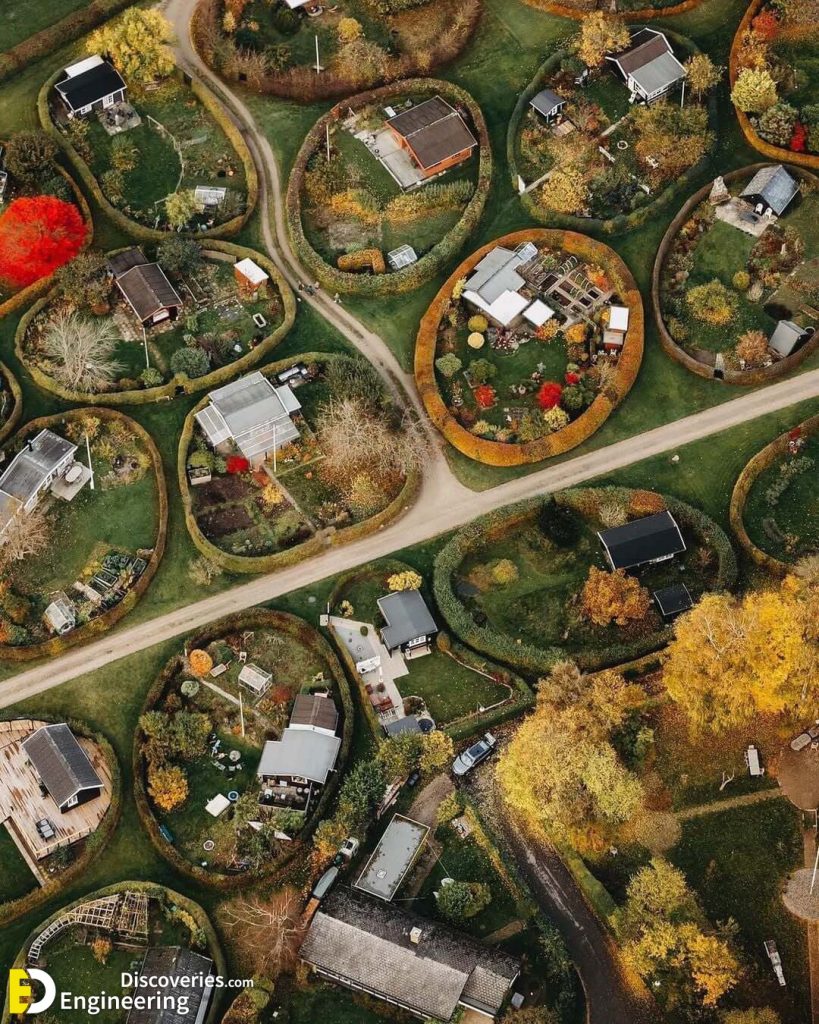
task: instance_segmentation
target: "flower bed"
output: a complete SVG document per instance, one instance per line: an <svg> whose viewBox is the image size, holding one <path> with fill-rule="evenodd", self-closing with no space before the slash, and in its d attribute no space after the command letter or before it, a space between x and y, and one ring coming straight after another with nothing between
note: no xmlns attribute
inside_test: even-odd
<svg viewBox="0 0 819 1024"><path fill-rule="evenodd" d="M790 162L815 170L819 169L819 95L815 89L816 65L819 60L819 28L816 23L816 10L809 5L788 4L784 13L766 0L751 0L734 38L730 55L729 71L735 110L743 133L750 144L771 159Z"/></svg>
<svg viewBox="0 0 819 1024"><path fill-rule="evenodd" d="M517 465L535 462L571 449L591 436L625 397L636 378L642 357L644 325L641 296L627 267L608 246L573 232L542 229L530 229L508 235L480 249L461 264L436 296L421 323L416 344L415 375L420 395L433 422L453 446L475 460L492 465ZM469 309L461 297L464 280L487 254L499 247L513 249L528 243L536 247L545 283L525 285L527 298L555 303L557 313L540 327L518 325L507 329L490 326L489 319ZM603 320L609 316L609 304L620 304L628 310L628 323L623 342L612 355L602 354ZM562 287L580 288L588 302L581 307L567 302Z"/></svg>
<svg viewBox="0 0 819 1024"><path fill-rule="evenodd" d="M710 184L691 197L668 228L655 259L652 282L652 301L663 347L671 357L699 376L724 380L729 383L754 385L785 374L803 362L819 345L819 333L785 357L775 353L766 345L779 320L792 320L806 327L813 321L804 307L813 287L815 254L819 254L817 179L810 173L790 165L787 170L801 183L802 193L773 225L758 217L763 233L758 238L719 218L719 209L709 203ZM730 194L735 198L764 163L730 172L723 178Z"/></svg>
<svg viewBox="0 0 819 1024"><path fill-rule="evenodd" d="M0 660L19 661L60 654L63 650L104 632L131 610L150 584L164 553L167 527L167 495L161 457L152 439L139 424L118 412L102 408L84 408L28 422L7 447L10 452L20 450L23 443L45 429L75 439L77 464L86 462L86 432L96 481L93 492L87 482L71 500L56 498L49 504L43 498L35 511L26 516L13 548L8 532L4 550L9 560L4 570L3 592L0 596L0 622L3 632ZM74 626L63 634L50 636L42 619L45 609L62 590L73 608Z"/></svg>
<svg viewBox="0 0 819 1024"><path fill-rule="evenodd" d="M282 10L257 0L200 0L191 23L191 36L200 55L211 68L228 80L244 82L254 91L308 102L350 95L379 84L433 71L457 58L470 41L481 17L481 0L440 0L388 0L377 5L361 0L343 0L317 17L306 17L303 11ZM316 36L319 41L320 58L326 67L316 74Z"/></svg>
<svg viewBox="0 0 819 1024"><path fill-rule="evenodd" d="M583 612L585 588L595 569L603 564L603 552L595 533L605 522L623 522L666 508L675 516L689 550L675 561L642 568L635 578L649 591L674 582L685 582L695 599L707 590L731 589L736 577L736 562L728 538L710 519L696 509L667 496L617 487L560 491L548 507L549 520L568 518L572 533L544 533L544 500L529 500L484 516L457 533L435 557L434 591L437 603L451 631L469 646L497 660L531 672L547 672L556 661L570 657L587 671L629 660L661 647L672 635L652 607L640 604L625 624L598 625ZM500 576L496 567L508 563L513 567Z"/></svg>
<svg viewBox="0 0 819 1024"><path fill-rule="evenodd" d="M772 572L783 576L797 558L819 552L819 523L816 506L816 463L819 452L819 416L814 416L778 437L753 457L745 467L734 485L729 512L731 527L741 547L755 563Z"/></svg>
<svg viewBox="0 0 819 1024"><path fill-rule="evenodd" d="M382 295L413 290L442 270L462 247L482 215L492 176L491 146L481 110L467 92L450 83L433 79L416 79L360 94L335 106L313 127L302 145L290 176L286 204L288 229L295 248L306 267L329 291L367 295ZM456 168L445 176L441 184L428 184L415 192L399 195L391 177L372 154L341 126L353 109L372 121L378 108L411 96L418 102L438 95L464 113L467 124L479 143L477 178L474 182L474 154L466 167L468 175ZM416 263L383 273L356 273L333 266L314 247L305 230L307 211L304 192L311 178L317 182L328 127L336 137L337 162L342 160L337 143L343 143L346 159L353 160L360 178L359 188L351 193L344 174L333 185L339 207L338 222L345 214L357 233L359 251L372 249L361 232L368 219L378 225L378 243L401 240L402 218L407 215L422 253ZM429 232L429 218L436 213L435 202L440 199L450 205L437 210L438 225L444 236ZM379 191L380 197L369 193L373 210L362 204L361 183ZM462 210L455 224L449 227L455 212ZM394 217L396 227L390 227L390 216ZM366 263L372 272L372 259ZM326 255L338 250L328 248ZM339 237L338 252L343 243Z"/></svg>
<svg viewBox="0 0 819 1024"><path fill-rule="evenodd" d="M628 88L609 65L582 87L575 84L576 56L566 48L550 55L517 101L507 132L507 157L511 183L531 217L539 221L582 231L592 229L613 234L644 224L703 170L716 137L717 105L714 94L689 99L684 107L679 106L676 95L652 106L628 105ZM575 128L565 135L551 126L530 106L531 99L543 88L549 88L568 101L561 117L563 126L570 124ZM688 38L663 30L681 61L700 52ZM520 181L527 183L530 190L520 193ZM535 183L550 175L540 186Z"/></svg>
<svg viewBox="0 0 819 1024"><path fill-rule="evenodd" d="M153 843L175 869L207 886L227 890L278 876L304 853L304 843L324 813L340 782L352 740L354 715L347 680L329 645L307 622L285 613L259 609L223 618L187 640L185 651L171 658L149 690L134 743L134 784L138 813ZM260 784L255 774L263 743L284 729L296 694L330 690L340 715L341 746L334 771L324 789L302 809L265 809L259 806ZM270 686L255 703L247 689L242 713L238 706L240 651L244 650L248 662L273 675ZM191 741L182 751L162 743L164 720L186 717ZM205 815L204 803L221 790L237 792L231 807L215 820ZM182 789L173 791L153 772L168 768L184 779ZM217 690L204 684L212 666L228 666L214 681ZM274 836L274 826L294 837L288 843ZM261 816L267 826L260 831L246 824ZM232 761L227 748L238 751L241 757ZM157 797L165 804L165 810L156 804ZM240 734L244 714L245 736Z"/></svg>
<svg viewBox="0 0 819 1024"><path fill-rule="evenodd" d="M15 335L15 352L39 386L71 402L95 402L108 405L139 404L216 387L251 369L271 352L289 332L295 318L296 303L289 285L269 259L251 250L225 242L209 241L205 250L198 252L196 243L176 240L159 245L159 261L184 300L178 319L147 327L144 335L139 322L105 272L105 267L94 263L90 273L69 291L63 286L54 289L22 316ZM74 367L74 346L66 346L79 328L96 330L104 318L106 330L102 351L104 358L93 366L93 373ZM245 294L234 279L233 262L250 257L269 275L269 284L258 296ZM189 246L197 253L197 265L180 269L163 259L167 244ZM51 331L62 312L71 316L69 335L49 341ZM265 327L259 327L252 317L261 314ZM144 247L146 259L153 258L154 250Z"/></svg>
<svg viewBox="0 0 819 1024"><path fill-rule="evenodd" d="M6 365L0 362L0 443L4 442L11 434L17 425L22 415L22 393L17 380Z"/></svg>

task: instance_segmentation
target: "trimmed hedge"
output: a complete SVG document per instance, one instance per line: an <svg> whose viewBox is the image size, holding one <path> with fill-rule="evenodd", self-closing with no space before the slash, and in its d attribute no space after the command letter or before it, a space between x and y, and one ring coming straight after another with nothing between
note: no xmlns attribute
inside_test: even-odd
<svg viewBox="0 0 819 1024"><path fill-rule="evenodd" d="M95 832L85 839L79 856L55 878L48 879L45 885L36 887L17 899L0 904L0 927L5 927L13 921L31 912L37 907L51 899L84 874L90 865L108 844L118 824L122 807L122 778L118 760L112 747L103 734L89 730L84 723L69 719L68 724L75 735L93 740L99 747L108 766L111 777L111 797L108 809ZM39 716L32 721L58 722L64 720Z"/></svg>
<svg viewBox="0 0 819 1024"><path fill-rule="evenodd" d="M54 85L62 73L60 68L45 81L38 94L37 109L42 128L58 144L92 196L108 219L125 233L141 241L160 241L173 236L175 232L151 228L130 218L108 200L88 165L64 133L59 130L51 118L49 99ZM182 232L182 234L200 239L208 239L234 235L240 232L252 215L259 198L259 182L255 163L246 142L227 111L213 93L199 80L178 72L181 81L191 79L189 88L228 138L243 166L247 187L246 209L243 213L226 222L200 232Z"/></svg>
<svg viewBox="0 0 819 1024"><path fill-rule="evenodd" d="M790 431L781 434L750 459L737 478L732 493L729 508L729 519L730 525L740 547L756 565L776 575L784 576L791 570L792 566L760 549L751 539L747 531L744 520L744 512L748 496L754 483L763 471L787 454ZM810 435L819 432L819 413L800 424L803 434Z"/></svg>
<svg viewBox="0 0 819 1024"><path fill-rule="evenodd" d="M21 389L15 377L6 365L0 362L0 376L4 390L8 390L12 398L13 403L10 412L4 422L0 423L0 444L6 441L16 427L22 415L23 407L23 398Z"/></svg>
<svg viewBox="0 0 819 1024"><path fill-rule="evenodd" d="M627 395L635 381L642 361L644 342L644 314L641 294L627 266L615 252L603 243L575 232L541 228L531 228L509 234L483 246L464 261L451 275L436 296L422 319L416 341L414 373L417 387L429 417L448 442L460 452L481 463L496 466L514 466L532 463L567 452L591 437ZM630 309L630 325L617 365L617 375L613 384L597 395L590 406L576 419L560 430L531 442L519 443L501 443L477 437L459 423L446 406L440 394L435 373L435 362L439 325L457 282L469 273L486 254L497 246L515 247L525 242L548 245L600 265L615 279L623 301Z"/></svg>
<svg viewBox="0 0 819 1024"><path fill-rule="evenodd" d="M11 646L0 643L0 661L21 662L44 657L57 657L69 648L85 642L105 632L127 615L144 594L157 571L165 550L168 526L168 502L167 489L161 456L152 438L140 424L116 410L102 407L86 407L36 419L26 423L16 436L26 436L65 420L73 420L89 415L104 421L119 419L127 421L128 427L140 440L150 454L157 493L157 535L154 547L146 569L123 599L112 608L66 634L30 646Z"/></svg>
<svg viewBox="0 0 819 1024"><path fill-rule="evenodd" d="M677 234L696 208L709 197L712 186L709 182L690 197L668 227L657 251L652 272L652 288L651 295L652 307L662 347L668 356L691 372L702 378L720 380L724 383L756 386L785 375L797 367L819 348L819 331L796 352L767 366L742 370L724 369L722 379L715 376L716 367L699 361L675 341L667 328L663 314L661 290L663 272L666 260ZM726 173L723 177L726 185L744 177L749 177L769 164L758 163ZM796 177L819 187L819 178L800 167L789 166L788 170Z"/></svg>
<svg viewBox="0 0 819 1024"><path fill-rule="evenodd" d="M142 881L129 880L117 883L84 895L56 911L27 935L25 941L12 966L21 967L25 965L29 948L34 939L54 921L70 910L90 901L126 891L143 893L150 897L161 899L189 913L205 936L207 952L214 964L214 974L224 978L228 977L227 962L218 936L207 914L199 904L176 891L157 883ZM204 1024L215 1024L222 996L213 998ZM3 1011L2 1024L9 1024L10 1018L7 1001Z"/></svg>
<svg viewBox="0 0 819 1024"><path fill-rule="evenodd" d="M542 223L578 231L590 231L618 235L641 227L653 218L700 175L708 165L716 140L718 125L718 104L714 90L707 100L708 126L715 136L714 145L699 160L648 202L627 214L619 214L607 219L564 214L546 209L537 202L532 192L518 194L518 180L517 145L521 122L532 99L543 86L545 80L568 54L565 49L553 53L541 66L533 79L518 99L512 114L507 132L506 149L511 183L523 206L533 219ZM676 46L690 56L702 52L690 39L664 28L664 32Z"/></svg>
<svg viewBox="0 0 819 1024"><path fill-rule="evenodd" d="M342 545L373 534L407 510L414 501L420 488L421 475L417 470L409 473L402 489L385 508L362 522L338 529L331 528L317 532L311 538L292 548L263 556L242 556L229 553L216 546L204 536L192 512L192 494L186 470L187 457L195 426L195 414L207 405L207 395L187 415L179 440L177 460L177 477L183 505L186 525L192 541L201 554L227 571L236 574L269 573L299 562L322 552L326 547ZM297 355L267 365L260 370L267 378L299 362L326 362L340 358L339 354L310 352Z"/></svg>
<svg viewBox="0 0 819 1024"><path fill-rule="evenodd" d="M187 395L217 387L245 373L270 354L291 329L296 316L296 303L292 290L281 273L271 260L256 251L226 241L208 240L206 249L226 253L239 260L248 256L258 263L270 276L282 299L284 310L283 322L255 347L239 359L198 378L191 378L178 374L166 383L159 386L128 391L91 393L74 392L60 385L25 357L24 338L33 318L56 297L56 290L52 290L32 306L20 320L15 335L15 354L38 386L68 402L88 402L106 406L125 405L140 405L176 397L178 387Z"/></svg>
<svg viewBox="0 0 819 1024"><path fill-rule="evenodd" d="M47 292L54 276L54 274L41 278L12 295L0 304L0 319L10 315L32 302ZM80 251L88 250L93 240L94 224L90 208L83 194L71 175L62 167L56 164L56 170L68 183L74 195L74 202L80 210L87 229L86 238Z"/></svg>
<svg viewBox="0 0 819 1024"><path fill-rule="evenodd" d="M250 886L261 882L282 883L286 870L297 857L306 855L306 841L323 817L341 782L351 748L354 729L354 709L348 681L331 646L319 632L302 619L285 612L264 608L256 608L226 616L186 639L188 649L201 648L232 631L249 628L268 628L287 633L313 649L320 655L333 678L342 707L342 740L335 769L299 836L290 843L284 854L270 861L264 872L231 875L208 871L190 861L162 837L157 821L149 801L145 779L145 768L140 745L141 729L135 732L132 761L135 803L141 823L159 854L179 873L206 887L221 891L227 891ZM151 710L160 700L168 685L184 664L184 655L176 654L168 661L149 689L141 713Z"/></svg>
<svg viewBox="0 0 819 1024"><path fill-rule="evenodd" d="M662 8L646 8L641 10L618 12L623 19L628 22L650 20L675 16L683 14L693 10L700 6L705 0L681 0L681 2ZM582 20L592 12L591 8L584 10L570 4L557 2L557 0L523 0L530 6L554 15L575 20Z"/></svg>
<svg viewBox="0 0 819 1024"><path fill-rule="evenodd" d="M800 153L770 144L761 138L755 131L747 114L735 107L734 108L740 128L747 142L754 148L770 159L778 163L790 163L819 172L819 154ZM738 59L742 38L766 0L751 0L734 37L729 56L729 79L732 89L739 74Z"/></svg>
<svg viewBox="0 0 819 1024"><path fill-rule="evenodd" d="M351 95L365 88L377 86L380 82L391 81L410 75L425 74L436 68L445 66L458 58L469 43L477 28L482 14L481 2L477 2L470 8L470 16L459 35L447 42L445 35L436 47L424 54L424 67L420 66L419 60L406 55L393 59L383 74L367 82L351 76L344 77L330 72L317 75L311 65L303 65L281 72L270 72L257 81L244 84L255 92L306 103L328 100ZM231 81L242 81L240 68L225 68L225 46L230 46L221 29L219 0L200 0L194 12L190 25L191 40L200 57L214 72Z"/></svg>
<svg viewBox="0 0 819 1024"><path fill-rule="evenodd" d="M512 637L488 625L478 627L454 590L453 577L469 553L488 537L503 535L535 518L545 495L493 511L475 520L459 531L437 554L434 565L434 593L438 607L452 631L465 644L500 662L534 673L548 673L555 662L566 657L566 652L560 647L539 647L530 643L516 643ZM737 577L737 563L730 541L717 524L699 510L674 498L662 495L667 507L681 525L694 530L702 541L716 552L718 559L717 577L713 590L731 590ZM579 653L573 658L583 670L593 670L633 660L661 647L673 637L672 627L666 627L652 636L637 639L633 642L607 646L605 651ZM625 499L632 493L631 489L619 487L568 489L552 495L559 503L573 505L588 492Z"/></svg>
<svg viewBox="0 0 819 1024"><path fill-rule="evenodd" d="M337 104L314 125L303 142L290 174L286 199L286 218L291 241L301 261L328 291L369 296L378 296L405 292L415 289L442 271L456 255L476 229L482 215L492 180L492 152L487 127L480 108L469 93L452 83L434 79L411 79L365 92ZM398 271L372 275L345 272L327 263L308 242L302 223L302 185L308 161L315 151L324 144L326 128L344 120L351 108L355 110L372 103L382 106L393 96L406 93L441 96L452 104L466 107L478 136L479 146L479 164L476 188L459 221L435 246L415 263Z"/></svg>

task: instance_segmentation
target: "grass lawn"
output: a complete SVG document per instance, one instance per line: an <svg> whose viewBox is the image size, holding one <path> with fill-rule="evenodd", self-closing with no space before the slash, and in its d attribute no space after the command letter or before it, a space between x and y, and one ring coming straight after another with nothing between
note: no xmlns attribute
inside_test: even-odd
<svg viewBox="0 0 819 1024"><path fill-rule="evenodd" d="M0 864L2 868L0 875L0 904L24 895L35 887L37 883L35 878L10 836L6 827L3 824L0 828Z"/></svg>
<svg viewBox="0 0 819 1024"><path fill-rule="evenodd" d="M29 0L5 0L2 13L3 25L2 48L7 51L33 34L49 27L58 21L85 6L84 0L51 0L46 4L33 3Z"/></svg>
<svg viewBox="0 0 819 1024"><path fill-rule="evenodd" d="M779 896L786 877L803 863L802 840L798 812L783 799L711 815L685 822L681 840L668 856L685 873L689 883L698 895L710 920L721 923L731 918L738 924L737 940L748 962L747 970L732 999L740 1005L769 1005L778 1010L785 1024L801 1024L810 1017L805 927L786 911ZM762 943L773 938L782 958L787 987L778 986Z"/></svg>
<svg viewBox="0 0 819 1024"><path fill-rule="evenodd" d="M58 992L70 991L78 995L97 995L102 992L114 995L122 994L121 975L139 967L143 955L141 950L113 949L104 965L95 960L90 946L77 944L74 932L68 932L46 947L43 959L49 973L56 983ZM60 1009L60 1019L77 1024L88 1019L88 1013L82 1010ZM102 1009L95 1018L101 1024L118 1024L122 1019L121 1013L116 1010Z"/></svg>
<svg viewBox="0 0 819 1024"><path fill-rule="evenodd" d="M272 1005L278 1012L275 1020L290 1024L315 1024L320 1021L324 1024L383 1024L388 1021L408 1022L413 1019L401 1012L362 995L356 995L342 987L316 981L302 988L289 988L283 1001L284 1005L280 1007L278 999L274 998ZM271 1024L272 1018L270 1011L263 1018L264 1024Z"/></svg>

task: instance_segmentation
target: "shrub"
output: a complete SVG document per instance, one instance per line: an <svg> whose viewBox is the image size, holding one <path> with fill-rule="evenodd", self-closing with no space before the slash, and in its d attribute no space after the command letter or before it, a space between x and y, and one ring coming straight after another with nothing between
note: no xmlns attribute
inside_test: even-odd
<svg viewBox="0 0 819 1024"><path fill-rule="evenodd" d="M193 649L188 656L189 667L195 676L202 677L208 674L213 667L213 661L210 655L206 651L198 649Z"/></svg>
<svg viewBox="0 0 819 1024"><path fill-rule="evenodd" d="M546 410L552 409L560 404L561 398L563 391L562 385L556 382L549 381L543 383L538 391L537 400L541 409Z"/></svg>
<svg viewBox="0 0 819 1024"><path fill-rule="evenodd" d="M194 697L199 692L200 686L199 682L196 680L184 680L180 687L180 690L183 695L189 698Z"/></svg>
<svg viewBox="0 0 819 1024"><path fill-rule="evenodd" d="M748 272L744 270L739 270L732 276L732 284L735 290L742 292L747 291L750 286L750 276Z"/></svg>
<svg viewBox="0 0 819 1024"><path fill-rule="evenodd" d="M738 302L736 295L718 280L715 279L707 283L691 288L686 295L686 301L694 317L703 322L716 326L726 326L732 322L737 312Z"/></svg>
<svg viewBox="0 0 819 1024"><path fill-rule="evenodd" d="M407 570L394 574L388 577L387 582L388 589L393 592L397 592L415 590L419 590L423 582L422 577L416 572L412 570Z"/></svg>
<svg viewBox="0 0 819 1024"><path fill-rule="evenodd" d="M455 923L459 923L477 915L481 911L490 903L492 898L490 887L483 883L452 880L448 885L441 885L437 895L437 910L447 919Z"/></svg>
<svg viewBox="0 0 819 1024"><path fill-rule="evenodd" d="M539 528L546 537L559 547L565 548L572 547L577 541L580 535L582 525L580 517L573 508L556 502L553 497L549 497L544 503L541 508L538 519Z"/></svg>
<svg viewBox="0 0 819 1024"><path fill-rule="evenodd" d="M56 142L42 130L20 132L11 137L5 148L4 165L11 175L26 183L42 180L53 174L57 151Z"/></svg>
<svg viewBox="0 0 819 1024"><path fill-rule="evenodd" d="M52 273L79 253L86 241L87 229L79 210L75 205L51 196L40 196L15 198L0 216L0 281L14 288L22 288Z"/></svg>
<svg viewBox="0 0 819 1024"><path fill-rule="evenodd" d="M629 576L621 568L610 572L600 570L592 565L581 595L581 608L584 616L598 626L608 626L612 621L621 626L626 626L630 621L644 619L650 607L650 596L648 591L635 577Z"/></svg>
<svg viewBox="0 0 819 1024"><path fill-rule="evenodd" d="M445 377L450 379L458 373L462 367L462 362L460 358L453 353L447 353L437 359L435 365L439 372Z"/></svg>
<svg viewBox="0 0 819 1024"><path fill-rule="evenodd" d="M497 373L497 369L496 365L487 359L478 359L471 361L468 368L469 376L474 383L479 385L484 384L493 379Z"/></svg>
<svg viewBox="0 0 819 1024"><path fill-rule="evenodd" d="M182 805L187 800L189 789L186 773L180 765L168 765L160 767L150 766L148 772L148 792L157 807L167 812L171 811Z"/></svg>
<svg viewBox="0 0 819 1024"><path fill-rule="evenodd" d="M501 559L492 566L491 573L493 580L500 585L507 585L514 582L518 579L519 573L517 567L514 562L509 559Z"/></svg>
<svg viewBox="0 0 819 1024"><path fill-rule="evenodd" d="M777 89L776 84L769 71L765 68L744 68L738 76L731 94L731 99L734 105L741 111L745 113L762 113L777 103Z"/></svg>
<svg viewBox="0 0 819 1024"><path fill-rule="evenodd" d="M208 354L201 348L185 348L178 349L172 354L170 362L172 372L193 379L206 375L210 370L210 360Z"/></svg>
<svg viewBox="0 0 819 1024"><path fill-rule="evenodd" d="M467 325L470 332L485 333L488 328L488 322L486 317L480 314L476 314L469 318Z"/></svg>

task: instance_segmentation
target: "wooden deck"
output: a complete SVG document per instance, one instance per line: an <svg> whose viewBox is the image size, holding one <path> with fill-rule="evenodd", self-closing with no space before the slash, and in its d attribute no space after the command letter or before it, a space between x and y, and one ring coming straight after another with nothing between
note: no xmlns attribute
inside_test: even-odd
<svg viewBox="0 0 819 1024"><path fill-rule="evenodd" d="M68 846L95 831L108 809L111 801L111 777L108 765L100 749L90 740L80 737L78 739L103 783L103 790L99 797L62 814L49 794L43 795L37 777L29 764L21 742L40 726L47 723L25 720L0 723L0 822L5 824L17 845L23 844L31 859L38 862L60 847ZM43 818L50 820L56 834L49 840L42 839L35 824Z"/></svg>

